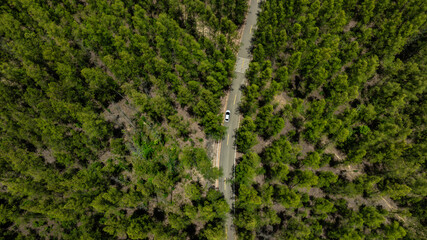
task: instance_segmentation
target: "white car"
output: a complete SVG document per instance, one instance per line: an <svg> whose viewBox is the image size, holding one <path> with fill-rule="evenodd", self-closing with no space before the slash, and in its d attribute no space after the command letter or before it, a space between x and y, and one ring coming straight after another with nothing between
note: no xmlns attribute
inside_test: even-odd
<svg viewBox="0 0 427 240"><path fill-rule="evenodd" d="M229 122L230 116L230 110L227 110L225 114L225 122Z"/></svg>

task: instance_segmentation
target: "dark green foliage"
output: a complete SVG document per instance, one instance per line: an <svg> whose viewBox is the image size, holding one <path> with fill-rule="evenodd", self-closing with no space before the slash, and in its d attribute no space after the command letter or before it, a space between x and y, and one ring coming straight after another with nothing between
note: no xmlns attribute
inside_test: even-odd
<svg viewBox="0 0 427 240"><path fill-rule="evenodd" d="M213 180L219 177L220 173L219 169L211 167L211 161L207 155L205 150L201 148L185 148L180 158L180 159L185 167L196 167L203 175L206 179Z"/></svg>
<svg viewBox="0 0 427 240"><path fill-rule="evenodd" d="M274 195L275 197L284 207L289 208L297 208L300 204L301 196L294 191L295 190L290 189L286 186L276 186Z"/></svg>
<svg viewBox="0 0 427 240"><path fill-rule="evenodd" d="M265 138L268 138L275 135L280 132L280 131L284 126L285 123L283 118L279 115L273 113L273 106L271 105L267 105L263 107L262 107L257 115L255 122L256 123L258 133Z"/></svg>
<svg viewBox="0 0 427 240"><path fill-rule="evenodd" d="M235 143L239 152L241 152L245 153L257 143L256 132L256 126L253 121L250 117L245 117L247 118L244 118L239 129L237 130L236 135L236 141Z"/></svg>
<svg viewBox="0 0 427 240"><path fill-rule="evenodd" d="M161 239L210 238L214 235L222 236L223 224L228 207L221 195L214 197L196 178L193 187L187 190L191 204L177 204L175 193L177 186L184 186L191 172L199 172L209 186L220 174L219 168L212 168L212 162L204 149L189 146L185 143L191 136L190 122L198 122L208 136L219 140L225 132L219 112L220 99L229 87L235 61L234 51L237 26L242 24L247 8L246 1L126 1L12 1L0 3L0 176L1 180L0 211L1 239L113 239L118 238L141 239L150 238ZM197 233L191 229L196 224L201 227Z"/></svg>
<svg viewBox="0 0 427 240"><path fill-rule="evenodd" d="M321 156L316 152L309 152L306 157L303 161L303 165L306 166L313 167L311 168L316 169L320 167Z"/></svg>
<svg viewBox="0 0 427 240"><path fill-rule="evenodd" d="M264 160L266 164L271 162L273 163L278 162L286 163L287 164L296 162L297 149L293 147L291 143L289 142L285 136L281 136L278 140L273 141L273 143L264 150L263 155L263 162Z"/></svg>
<svg viewBox="0 0 427 240"><path fill-rule="evenodd" d="M425 99L426 81L426 52L427 6L421 0L399 1L350 0L338 1L323 0L309 1L297 1L271 0L262 2L253 41L253 58L246 73L248 83L240 106L244 117L255 120L257 134L264 139L253 148L244 151L260 151L262 169L252 181L245 179L245 184L249 183L263 195L261 206L255 210L240 209L236 216L253 216L250 228L237 224L242 238L307 239L425 239L425 211L421 210L426 198L425 163L426 139L425 128L426 103ZM282 221L267 227L263 220L270 211L270 204L280 204L285 208L273 208ZM286 122L286 126L274 121L278 116ZM270 196L269 186L274 186L274 194ZM283 137L288 136L290 143Z"/></svg>
<svg viewBox="0 0 427 240"><path fill-rule="evenodd" d="M245 95L242 100L242 101L239 107L240 111L246 114L251 114L255 111L257 104L256 106L256 102L259 96L260 96L259 91L259 87L255 84L250 84L252 85L246 87L245 91Z"/></svg>
<svg viewBox="0 0 427 240"><path fill-rule="evenodd" d="M255 176L256 176L256 171L260 162L260 160L259 156L255 153L250 152L244 155L243 155L242 159L238 165L237 166L235 171L236 171L235 179L240 183L243 184L250 184Z"/></svg>
<svg viewBox="0 0 427 240"><path fill-rule="evenodd" d="M205 127L205 131L207 135L217 140L221 139L224 135L226 131L226 127L222 125L223 120L223 116L221 115L216 115L211 112L208 112L204 117L202 120L202 123Z"/></svg>
<svg viewBox="0 0 427 240"><path fill-rule="evenodd" d="M296 170L292 175L291 186L295 186L303 188L308 188L308 189L313 186L317 185L318 181L318 177L311 171L305 170Z"/></svg>
<svg viewBox="0 0 427 240"><path fill-rule="evenodd" d="M329 171L323 171L318 173L318 182L317 186L320 188L324 187L327 188L332 184L338 181L338 176L333 173Z"/></svg>

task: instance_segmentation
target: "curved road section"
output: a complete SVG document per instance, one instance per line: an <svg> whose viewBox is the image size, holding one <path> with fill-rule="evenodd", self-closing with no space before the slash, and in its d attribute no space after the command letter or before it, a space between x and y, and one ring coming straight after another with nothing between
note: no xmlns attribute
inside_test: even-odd
<svg viewBox="0 0 427 240"><path fill-rule="evenodd" d="M248 67L251 58L250 51L251 42L253 31L256 25L257 14L259 9L259 0L250 0L250 8L246 20L241 41L241 45L237 57L235 68L235 77L232 82L231 89L226 105L227 109L231 111L230 120L224 124L227 128L227 132L223 141L222 139L219 156L219 165L223 170L223 176L219 180L218 186L220 191L224 194L226 200L230 206L234 206L234 198L233 189L229 180L233 178L233 169L235 164L236 150L234 145L235 133L239 125L239 121L240 117L237 111L237 107L242 95L240 87L245 82L245 72ZM228 214L226 222L226 236L228 240L234 240L236 237L230 213Z"/></svg>

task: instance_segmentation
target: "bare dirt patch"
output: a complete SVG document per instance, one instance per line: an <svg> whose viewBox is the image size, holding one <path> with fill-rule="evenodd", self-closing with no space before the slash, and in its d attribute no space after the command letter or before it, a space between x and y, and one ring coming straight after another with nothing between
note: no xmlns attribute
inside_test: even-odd
<svg viewBox="0 0 427 240"><path fill-rule="evenodd" d="M370 205L370 202L366 199L361 196L357 196L351 197L343 196L342 198L346 200L349 208L353 210L358 210L361 205Z"/></svg>
<svg viewBox="0 0 427 240"><path fill-rule="evenodd" d="M326 166L319 168L315 171L318 172L320 172L329 171L335 174L335 175L339 175L341 174L341 170L334 167Z"/></svg>
<svg viewBox="0 0 427 240"><path fill-rule="evenodd" d="M115 128L120 128L124 126L125 130L130 133L134 131L135 130L135 126L132 122L133 115L134 116L137 112L137 110L128 103L126 99L123 99L118 102L110 104L107 109L102 113L105 119L108 121L113 123Z"/></svg>
<svg viewBox="0 0 427 240"><path fill-rule="evenodd" d="M292 88L296 88L297 86L296 78L296 74L295 73L291 73L290 80L291 80L291 84Z"/></svg>
<svg viewBox="0 0 427 240"><path fill-rule="evenodd" d="M192 176L192 180L195 182L199 182L203 187L207 187L207 186L209 182L205 179L203 178L202 174L201 174L195 169L191 169L190 174Z"/></svg>
<svg viewBox="0 0 427 240"><path fill-rule="evenodd" d="M288 132L296 129L291 123L288 119L285 119L285 126L278 135L280 136L282 135L286 135Z"/></svg>
<svg viewBox="0 0 427 240"><path fill-rule="evenodd" d="M52 152L50 150L46 149L43 150L38 153L44 158L47 163L51 163L51 164L55 162L56 160L52 154Z"/></svg>
<svg viewBox="0 0 427 240"><path fill-rule="evenodd" d="M183 120L189 122L190 124L189 129L190 127L190 137L193 141L196 147L203 147L205 148L207 143L207 139L206 135L203 131L202 127L198 124L198 122L193 119L188 112L183 109L179 107L180 108L177 108L177 115L183 117Z"/></svg>
<svg viewBox="0 0 427 240"><path fill-rule="evenodd" d="M301 154L300 159L301 159L305 158L308 152L312 152L316 150L315 149L313 145L301 139L300 138L299 144L301 147Z"/></svg>
<svg viewBox="0 0 427 240"><path fill-rule="evenodd" d="M385 209L390 212L395 212L394 216L405 223L407 222L407 219L404 215L403 217L397 213L395 213L399 210L401 210L396 204L393 200L386 196L380 196L377 202L376 201L376 205L380 205L381 206Z"/></svg>
<svg viewBox="0 0 427 240"><path fill-rule="evenodd" d="M344 112L344 110L350 105L346 104L344 104L339 106L338 106L334 112L334 115L338 115Z"/></svg>
<svg viewBox="0 0 427 240"><path fill-rule="evenodd" d="M172 193L172 202L173 202L175 206L187 205L191 205L191 201L185 195L185 187L189 182L187 179L186 181L180 182L179 183L175 185L175 188Z"/></svg>
<svg viewBox="0 0 427 240"><path fill-rule="evenodd" d="M383 197L385 196L380 196L380 197L377 203L382 206L385 207L383 208L389 211L392 211L398 209L397 205L388 197L387 196Z"/></svg>
<svg viewBox="0 0 427 240"><path fill-rule="evenodd" d="M263 174L259 174L261 175L257 175L254 180L255 182L261 186L264 185L265 181L265 175Z"/></svg>
<svg viewBox="0 0 427 240"><path fill-rule="evenodd" d="M353 181L354 180L358 177L364 173L363 168L363 164L359 164L357 165L349 165L337 167L337 168L349 181Z"/></svg>
<svg viewBox="0 0 427 240"><path fill-rule="evenodd" d="M356 26L358 22L353 19L351 20L350 21L344 28L343 31L346 32L350 31L352 28Z"/></svg>
<svg viewBox="0 0 427 240"><path fill-rule="evenodd" d="M363 48L361 54L359 55L365 55L368 51L368 49L367 48Z"/></svg>
<svg viewBox="0 0 427 240"><path fill-rule="evenodd" d="M219 169L219 150L219 146L218 142L217 142L212 139L210 139L206 141L206 144L204 148L205 148L208 156L211 160L214 167L218 167Z"/></svg>
<svg viewBox="0 0 427 240"><path fill-rule="evenodd" d="M312 197L319 198L323 198L327 195L319 188L315 187L311 187L308 191L306 188L299 188L298 191L306 193L310 196Z"/></svg>
<svg viewBox="0 0 427 240"><path fill-rule="evenodd" d="M108 160L111 159L113 159L115 155L109 151L107 151L103 153L99 158L100 161L104 163Z"/></svg>
<svg viewBox="0 0 427 240"><path fill-rule="evenodd" d="M198 18L196 21L196 29L199 34L203 36L209 38L207 39L213 40L213 35L214 31L211 29L205 24L200 20Z"/></svg>
<svg viewBox="0 0 427 240"><path fill-rule="evenodd" d="M287 92L282 92L279 94L274 96L273 103L278 103L278 108L276 109L281 109L287 104L291 103L292 99L285 93Z"/></svg>
<svg viewBox="0 0 427 240"><path fill-rule="evenodd" d="M346 155L335 147L336 146L330 145L325 149L325 151L324 152L328 154L333 154L335 158L339 161L344 161L342 160L346 159Z"/></svg>
<svg viewBox="0 0 427 240"><path fill-rule="evenodd" d="M158 204L158 202L154 201L148 201L148 203L147 212L151 215L149 216L153 216L154 215L154 211Z"/></svg>
<svg viewBox="0 0 427 240"><path fill-rule="evenodd" d="M282 205L278 203L274 203L271 208L277 213L284 212L288 210Z"/></svg>
<svg viewBox="0 0 427 240"><path fill-rule="evenodd" d="M246 21L237 31L237 35L236 36L232 41L235 46L239 46L241 41L241 39L243 35L243 31L246 25Z"/></svg>
<svg viewBox="0 0 427 240"><path fill-rule="evenodd" d="M257 140L258 142L252 149L255 153L260 154L266 146L270 145L272 143L272 139L264 140L262 137L258 136L257 135Z"/></svg>
<svg viewBox="0 0 427 240"><path fill-rule="evenodd" d="M322 87L320 87L310 93L307 97L307 99L312 98L317 99L321 99L325 98L321 95L320 94L320 88Z"/></svg>
<svg viewBox="0 0 427 240"><path fill-rule="evenodd" d="M341 165L334 167L327 166L317 169L320 171L330 171L337 175L341 175L350 181L352 181L364 173L364 166L363 164L343 165L339 164ZM334 146L330 144L329 145L325 150L324 153L333 155L336 161L341 162L343 162L347 157L343 152L339 150Z"/></svg>
<svg viewBox="0 0 427 240"><path fill-rule="evenodd" d="M376 73L374 76L365 83L365 88L366 88L377 85L380 81L382 79L378 76L380 75Z"/></svg>

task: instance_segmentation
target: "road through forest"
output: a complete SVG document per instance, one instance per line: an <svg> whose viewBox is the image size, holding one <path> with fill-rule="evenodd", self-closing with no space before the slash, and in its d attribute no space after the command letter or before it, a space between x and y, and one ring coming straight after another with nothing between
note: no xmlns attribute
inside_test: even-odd
<svg viewBox="0 0 427 240"><path fill-rule="evenodd" d="M243 84L245 80L245 75L244 73L248 67L251 57L250 53L251 41L254 29L256 25L257 15L259 8L259 0L250 0L250 6L243 32L240 48L238 53L235 68L235 77L232 82L231 88L226 105L226 109L231 111L230 120L223 124L227 127L227 131L225 137L220 143L219 164L223 171L223 177L220 178L218 184L219 190L224 193L225 199L232 208L234 204L234 195L232 191L232 187L228 179L232 179L233 175L233 168L235 163L236 151L234 144L235 132L239 125L239 114L237 110L238 104L240 101L242 94L240 88ZM231 214L228 214L226 222L226 236L228 240L235 239L235 230L232 226Z"/></svg>

